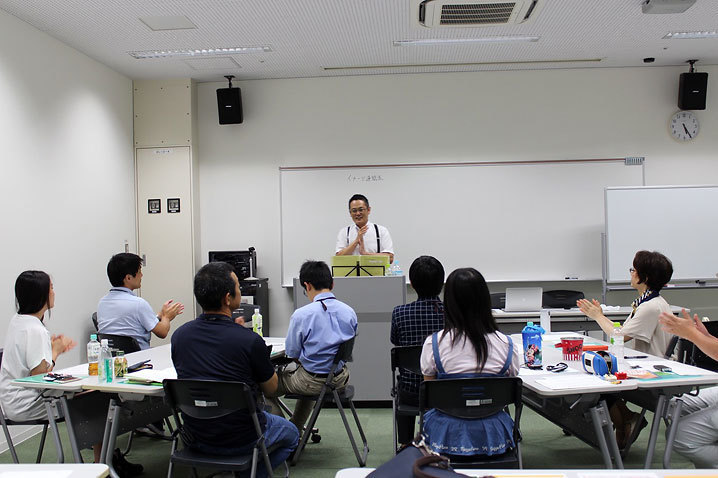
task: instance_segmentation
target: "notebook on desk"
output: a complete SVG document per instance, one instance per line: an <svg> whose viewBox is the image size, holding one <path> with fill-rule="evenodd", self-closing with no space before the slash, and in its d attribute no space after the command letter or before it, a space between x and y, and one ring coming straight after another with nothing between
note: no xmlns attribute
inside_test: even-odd
<svg viewBox="0 0 718 478"><path fill-rule="evenodd" d="M542 307L543 288L539 287L528 287L524 288L506 288L506 299L504 310L507 312L521 312L540 311Z"/></svg>

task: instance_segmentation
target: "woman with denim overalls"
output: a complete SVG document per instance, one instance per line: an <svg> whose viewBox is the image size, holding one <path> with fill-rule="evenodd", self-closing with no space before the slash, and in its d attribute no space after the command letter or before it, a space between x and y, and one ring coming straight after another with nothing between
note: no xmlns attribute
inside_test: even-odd
<svg viewBox="0 0 718 478"><path fill-rule="evenodd" d="M520 367L521 353L514 345L510 337L499 332L491 310L490 294L485 280L479 272L471 267L453 271L447 279L444 290L445 324L444 330L428 336L422 348L421 367L425 380L456 378L498 376L517 376ZM513 420L506 412L501 411L491 416L479 419L464 419L453 417L432 408L424 416L424 433L426 442L436 453L461 456L502 454L515 446L513 439Z"/></svg>

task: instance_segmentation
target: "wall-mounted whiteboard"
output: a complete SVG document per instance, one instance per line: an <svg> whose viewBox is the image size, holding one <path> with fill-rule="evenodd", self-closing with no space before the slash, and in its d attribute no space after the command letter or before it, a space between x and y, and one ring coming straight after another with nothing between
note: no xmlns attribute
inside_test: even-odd
<svg viewBox="0 0 718 478"><path fill-rule="evenodd" d="M612 186L640 186L643 179L643 165L626 165L623 159L583 160L404 165L280 168L282 268L282 284L289 287L305 259L329 260L334 251L338 231L351 223L347 203L352 194L361 193L368 197L372 209L370 220L390 229L397 259L406 274L412 261L421 254L433 255L443 263L447 274L458 267L475 267L490 281L526 281L563 280L567 277L598 280L602 278L601 234L604 230L604 188Z"/></svg>
<svg viewBox="0 0 718 478"><path fill-rule="evenodd" d="M607 282L630 282L628 270L637 250L656 250L663 253L672 261L674 269L673 281L688 280L715 280L718 276L718 186L659 186L631 188L610 188L605 191L607 270Z"/></svg>

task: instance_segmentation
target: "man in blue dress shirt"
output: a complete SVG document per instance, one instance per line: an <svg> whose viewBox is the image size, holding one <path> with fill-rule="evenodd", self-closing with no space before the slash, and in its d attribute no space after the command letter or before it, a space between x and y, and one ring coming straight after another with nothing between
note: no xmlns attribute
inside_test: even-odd
<svg viewBox="0 0 718 478"><path fill-rule="evenodd" d="M144 299L135 295L133 291L141 287L142 275L142 259L134 253L120 253L113 256L108 263L107 270L108 277L113 287L100 301L97 308L98 328L100 333L128 336L135 338L142 350L149 348L150 344L151 332L160 338L166 338L170 330L170 322L184 310L184 304L170 300L164 303L158 315L154 313L149 303Z"/></svg>
<svg viewBox="0 0 718 478"><path fill-rule="evenodd" d="M351 307L336 299L332 292L333 282L330 270L326 263L318 261L307 261L301 266L299 278L306 294L312 302L296 310L291 317L285 345L286 356L298 362L298 366L291 371L288 367L278 373L279 383L275 397L291 393L310 395L319 394L329 372L340 344L354 337L357 329L357 315ZM291 420L301 431L313 408L315 402L308 400L298 400ZM336 372L333 382L340 390L349 383L349 371L344 364L340 363L340 369ZM273 413L283 415L276 400L271 400Z"/></svg>

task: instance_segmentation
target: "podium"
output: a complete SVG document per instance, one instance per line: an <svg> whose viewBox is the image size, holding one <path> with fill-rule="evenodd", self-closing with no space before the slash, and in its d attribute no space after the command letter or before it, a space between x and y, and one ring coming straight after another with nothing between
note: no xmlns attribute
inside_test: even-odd
<svg viewBox="0 0 718 478"><path fill-rule="evenodd" d="M390 358L390 350L392 346L390 339L391 314L395 306L405 304L406 300L407 285L405 276L362 276L358 277L335 277L333 292L338 299L352 307L357 315L358 323L356 339L353 354L353 361L349 365L351 374L350 381L355 387L355 400L367 401L390 400L391 377ZM293 292L295 309L308 304L309 300L303 293L303 289L297 277L293 279Z"/></svg>

